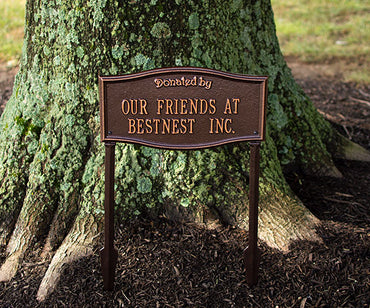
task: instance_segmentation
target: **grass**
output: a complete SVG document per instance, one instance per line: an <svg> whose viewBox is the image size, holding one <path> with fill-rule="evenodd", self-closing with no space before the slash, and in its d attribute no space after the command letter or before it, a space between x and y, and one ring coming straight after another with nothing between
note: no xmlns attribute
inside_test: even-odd
<svg viewBox="0 0 370 308"><path fill-rule="evenodd" d="M348 78L357 81L370 82L369 70L370 56L370 2L365 0L272 0L272 5L274 10L277 32L282 50L284 55L296 58L301 61L308 62L323 62L327 63L341 61L352 69Z"/></svg>
<svg viewBox="0 0 370 308"><path fill-rule="evenodd" d="M25 6L26 0L0 0L0 62L6 62L18 64L17 63L20 57L23 42L24 30L24 26Z"/></svg>
<svg viewBox="0 0 370 308"><path fill-rule="evenodd" d="M274 10L278 36L283 53L287 56L296 58L300 61L325 63L341 61L349 71L347 75L348 80L370 83L369 65L370 61L370 2L366 0L272 0L272 5ZM0 0L0 62L17 62L21 53L23 36L25 0Z"/></svg>

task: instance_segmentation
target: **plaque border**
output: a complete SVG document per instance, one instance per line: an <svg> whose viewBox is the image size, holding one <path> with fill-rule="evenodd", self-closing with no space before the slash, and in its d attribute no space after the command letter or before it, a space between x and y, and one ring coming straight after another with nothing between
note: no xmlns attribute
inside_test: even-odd
<svg viewBox="0 0 370 308"><path fill-rule="evenodd" d="M168 68L160 68L126 75L108 76L99 76L100 117L101 123L100 136L102 142L124 142L165 149L173 149L178 150L197 149L208 148L236 142L243 142L264 141L266 132L265 124L266 120L267 90L267 86L268 76L255 76L231 73L206 68L192 67L170 67ZM106 111L107 106L106 99L107 95L106 90L106 85L111 82L122 82L164 75L173 73L202 74L210 76L222 77L231 81L241 81L246 83L250 82L262 84L259 103L261 113L259 120L260 126L257 134L248 136L230 137L226 137L219 141L188 144L175 144L143 140L138 137L134 137L110 136L106 128Z"/></svg>

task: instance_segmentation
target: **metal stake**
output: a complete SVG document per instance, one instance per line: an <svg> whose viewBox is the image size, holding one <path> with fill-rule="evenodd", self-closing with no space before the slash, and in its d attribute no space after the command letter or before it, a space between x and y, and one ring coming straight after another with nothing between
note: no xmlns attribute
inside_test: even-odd
<svg viewBox="0 0 370 308"><path fill-rule="evenodd" d="M114 187L115 153L115 143L110 143L106 142L105 145L105 204L104 202L105 210L104 233L105 244L104 242L104 248L100 251L102 272L103 276L104 288L106 290L113 290L114 283L115 269L118 255L117 251L114 247Z"/></svg>
<svg viewBox="0 0 370 308"><path fill-rule="evenodd" d="M259 179L260 142L250 142L250 163L249 186L249 239L248 246L244 253L244 257L247 274L247 282L250 287L256 284L258 280L258 269L260 261L261 252L257 246L258 234L258 209L259 187L258 183Z"/></svg>

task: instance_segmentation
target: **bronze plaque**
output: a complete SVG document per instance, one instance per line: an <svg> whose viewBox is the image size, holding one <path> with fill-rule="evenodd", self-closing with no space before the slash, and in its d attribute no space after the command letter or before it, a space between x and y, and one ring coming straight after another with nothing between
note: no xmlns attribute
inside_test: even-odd
<svg viewBox="0 0 370 308"><path fill-rule="evenodd" d="M267 76L251 76L227 73L209 69L185 67L159 69L121 76L99 77L99 81L101 112L101 140L105 142L123 142L136 143L153 147L172 149L191 149L211 147L233 142L246 141L263 141L265 137L265 118L267 87Z"/></svg>

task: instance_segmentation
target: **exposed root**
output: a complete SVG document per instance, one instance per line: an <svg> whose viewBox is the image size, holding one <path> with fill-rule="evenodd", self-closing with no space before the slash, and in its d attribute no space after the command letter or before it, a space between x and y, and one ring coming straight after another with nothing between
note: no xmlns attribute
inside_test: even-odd
<svg viewBox="0 0 370 308"><path fill-rule="evenodd" d="M342 174L332 161L330 161L330 162L326 164L322 163L321 164L319 163L311 169L309 170L305 170L307 174L315 176L324 176L336 178L343 178L343 176Z"/></svg>
<svg viewBox="0 0 370 308"><path fill-rule="evenodd" d="M43 278L38 291L37 296L38 301L43 301L51 293L52 293L58 283L64 266L86 256L93 254L93 248L97 242L99 233L100 231L96 222L93 217L88 217L84 218L81 218L76 221L72 229L63 242L55 254Z"/></svg>
<svg viewBox="0 0 370 308"><path fill-rule="evenodd" d="M258 230L259 238L269 246L284 252L289 251L291 244L299 240L306 240L310 241L321 242L321 238L317 234L315 230L320 223L319 219L315 217L293 193L290 194L284 193L276 189L262 185L265 188L260 188L259 215L259 226ZM204 205L200 205L196 208L184 208L179 205L172 203L165 207L165 214L167 218L177 221L191 221L211 229L226 224L236 226L245 230L249 230L248 209L248 200L247 191L245 191L245 198L233 199L227 204L218 206L215 210Z"/></svg>
<svg viewBox="0 0 370 308"><path fill-rule="evenodd" d="M278 191L272 191L262 197L260 203L264 203L263 208L259 215L259 238L268 244L271 248L276 248L282 251L288 251L291 244L298 240L321 241L321 239L315 232L316 227L320 224L320 220L315 217L296 197L291 197Z"/></svg>
<svg viewBox="0 0 370 308"><path fill-rule="evenodd" d="M0 281L9 281L15 276L18 269L23 259L25 253L29 247L32 240L34 236L35 229L27 228L21 219L19 219L16 225L16 227L10 239L6 250L8 255L8 256L4 263L1 267L0 272Z"/></svg>
<svg viewBox="0 0 370 308"><path fill-rule="evenodd" d="M0 270L0 282L4 282L9 281L14 277L18 269L23 256L22 252L18 251L13 254L9 256L1 267Z"/></svg>
<svg viewBox="0 0 370 308"><path fill-rule="evenodd" d="M61 204L55 213L52 221L50 227L41 256L41 257L45 259L55 251L61 244L66 237L69 231L73 225L73 222L77 215L77 201L72 197L68 206Z"/></svg>
<svg viewBox="0 0 370 308"><path fill-rule="evenodd" d="M370 152L365 149L359 145L351 141L338 133L337 135L338 141L338 147L334 153L335 158L350 160L359 161L369 162L370 160Z"/></svg>

